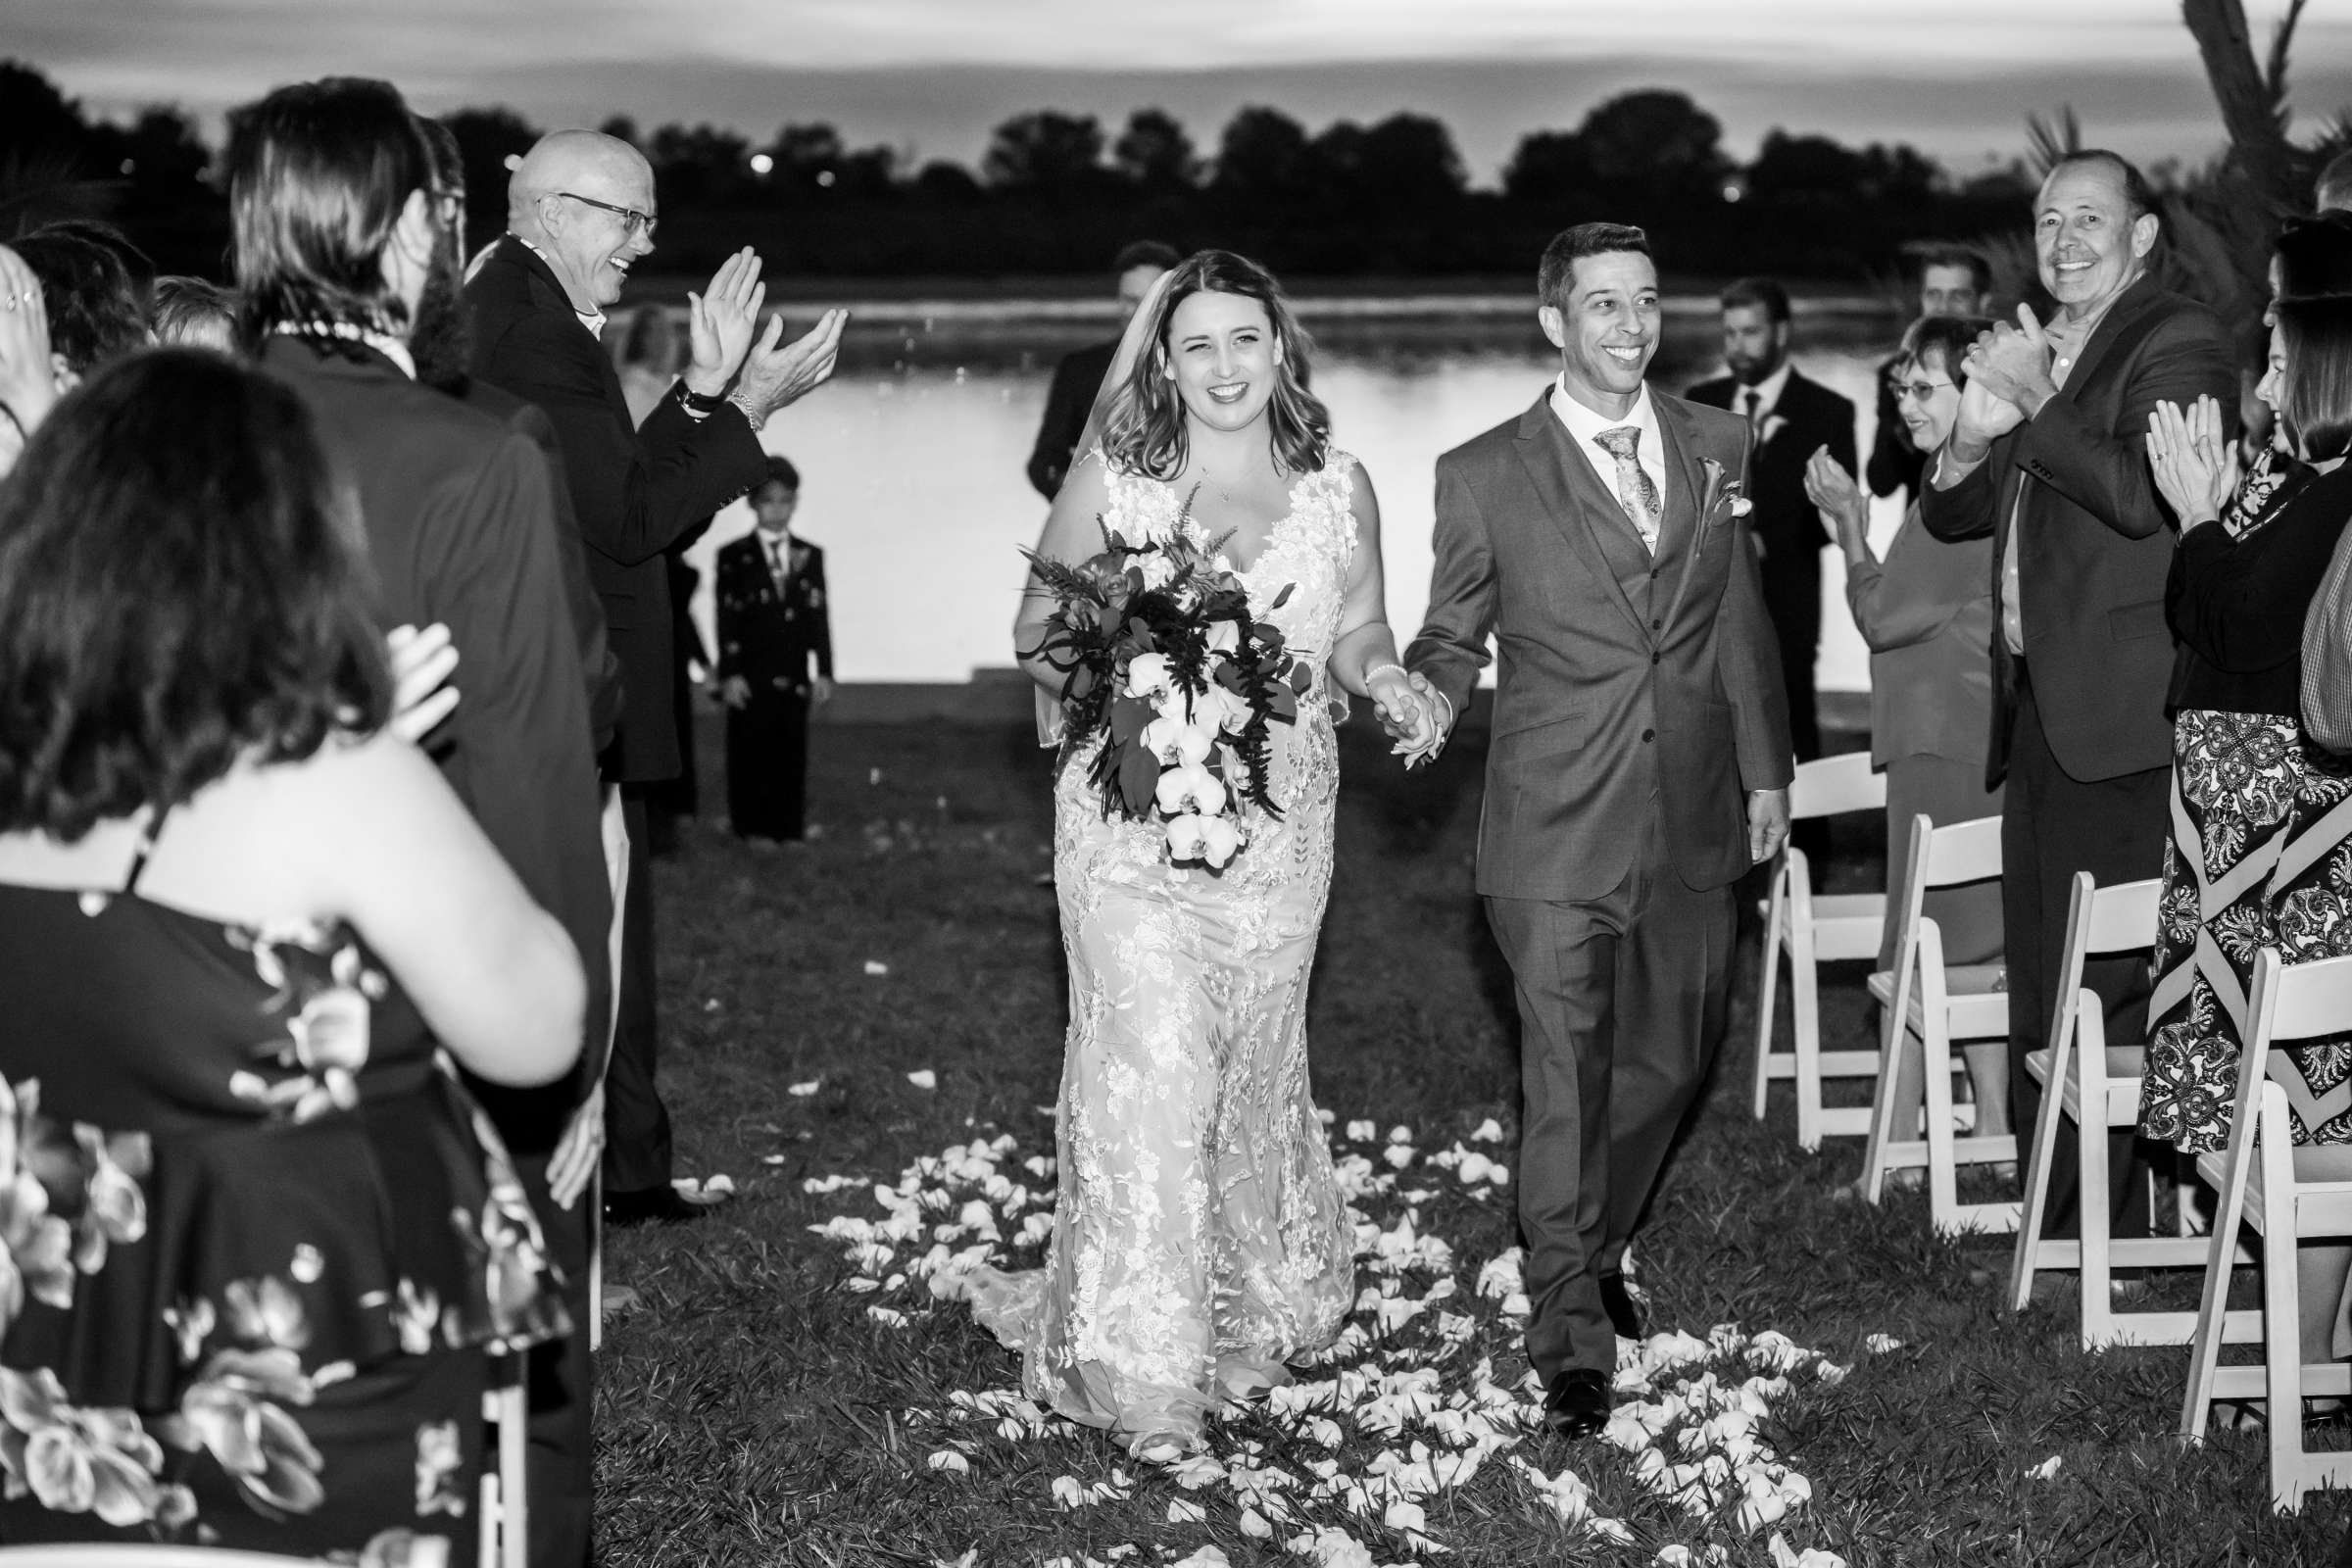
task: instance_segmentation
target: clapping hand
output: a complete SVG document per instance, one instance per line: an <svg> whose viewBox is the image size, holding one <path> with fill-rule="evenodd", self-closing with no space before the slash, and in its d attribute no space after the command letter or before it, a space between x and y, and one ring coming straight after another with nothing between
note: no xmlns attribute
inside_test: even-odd
<svg viewBox="0 0 2352 1568"><path fill-rule="evenodd" d="M39 280L20 256L6 246L0 246L0 401L17 429L9 433L27 439L46 416L57 396L56 368L52 357L45 304ZM9 465L0 462L0 472Z"/></svg>
<svg viewBox="0 0 2352 1568"><path fill-rule="evenodd" d="M406 624L392 628L386 637L387 655L394 686L391 717L387 726L392 733L413 744L419 744L448 717L460 700L460 691L447 683L460 660L446 625L435 623L421 630Z"/></svg>
<svg viewBox="0 0 2352 1568"><path fill-rule="evenodd" d="M685 377L689 389L703 396L718 396L740 368L753 342L764 291L759 255L747 246L723 261L704 294L688 293L691 362Z"/></svg>
<svg viewBox="0 0 2352 1568"><path fill-rule="evenodd" d="M1377 714L1385 732L1393 739L1393 754L1401 756L1409 768L1434 757L1446 736L1441 699L1425 677L1391 664L1376 670L1366 678L1366 691L1375 701Z"/></svg>
<svg viewBox="0 0 2352 1568"><path fill-rule="evenodd" d="M2185 531L2200 523L2218 519L2234 495L2241 477L2236 444L2228 437L2219 402L2210 395L2200 396L2185 415L2176 403L2158 402L2152 412L2146 440L2151 468L2159 490Z"/></svg>
<svg viewBox="0 0 2352 1568"><path fill-rule="evenodd" d="M1809 457L1803 478L1806 496L1834 525L1841 548L1853 555L1867 532L1868 505L1852 475L1832 456L1825 444Z"/></svg>
<svg viewBox="0 0 2352 1568"><path fill-rule="evenodd" d="M808 333L789 344L778 347L783 325L781 315L771 318L765 332L744 361L739 393L765 416L799 400L828 379L833 372L848 313L842 310L827 310Z"/></svg>

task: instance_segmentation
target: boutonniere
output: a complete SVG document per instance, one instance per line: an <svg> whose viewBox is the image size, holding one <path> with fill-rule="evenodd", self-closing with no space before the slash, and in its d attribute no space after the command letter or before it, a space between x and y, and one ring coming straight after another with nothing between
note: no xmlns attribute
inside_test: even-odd
<svg viewBox="0 0 2352 1568"><path fill-rule="evenodd" d="M1729 477L1723 465L1712 459L1702 459L1703 485L1699 511L1702 527L1711 526L1726 519L1743 516L1752 511L1752 502L1745 494L1742 480Z"/></svg>

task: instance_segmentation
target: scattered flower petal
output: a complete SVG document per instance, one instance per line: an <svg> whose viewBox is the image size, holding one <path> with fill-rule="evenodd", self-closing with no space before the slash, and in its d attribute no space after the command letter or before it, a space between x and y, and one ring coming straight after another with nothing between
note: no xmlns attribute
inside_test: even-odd
<svg viewBox="0 0 2352 1568"><path fill-rule="evenodd" d="M931 1069L921 1069L906 1073L906 1080L916 1088L929 1091L937 1087L937 1073Z"/></svg>

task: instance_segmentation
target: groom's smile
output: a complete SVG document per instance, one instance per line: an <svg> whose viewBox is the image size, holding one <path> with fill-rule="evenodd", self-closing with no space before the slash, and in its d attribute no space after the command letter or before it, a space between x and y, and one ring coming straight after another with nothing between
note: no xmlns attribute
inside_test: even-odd
<svg viewBox="0 0 2352 1568"><path fill-rule="evenodd" d="M1624 417L1638 395L1659 339L1660 308L1655 266L1648 256L1635 252L1608 252L1574 260L1564 300L1545 301L1538 314L1546 337L1561 351L1562 383L1569 396L1608 417Z"/></svg>

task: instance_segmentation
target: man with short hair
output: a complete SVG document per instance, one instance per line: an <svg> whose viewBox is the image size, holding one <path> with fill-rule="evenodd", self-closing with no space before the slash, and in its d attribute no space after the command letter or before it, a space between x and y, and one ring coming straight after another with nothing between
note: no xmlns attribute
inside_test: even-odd
<svg viewBox="0 0 2352 1568"><path fill-rule="evenodd" d="M1948 244L1925 244L1905 249L1916 269L1918 318L1934 317L1974 317L1984 315L1990 296L1990 269L1985 257L1971 248ZM1917 495L1927 456L1912 444L1896 397L1899 369L1907 361L1899 349L1879 366L1874 441L1865 475L1872 496Z"/></svg>
<svg viewBox="0 0 2352 1568"><path fill-rule="evenodd" d="M1114 260L1112 270L1120 311L1119 325L1108 340L1071 352L1057 364L1027 470L1032 486L1049 501L1055 496L1076 455L1075 448L1102 384L1115 357L1120 331L1158 278L1182 260L1174 248L1158 241L1142 240L1125 245Z"/></svg>
<svg viewBox="0 0 2352 1568"><path fill-rule="evenodd" d="M1607 1423L1619 1339L1644 1329L1622 1276L1623 1257L1722 1036L1736 926L1733 884L1786 840L1791 747L1740 486L1750 435L1740 417L1651 391L1644 377L1663 334L1657 275L1642 229L1591 222L1562 231L1545 251L1539 276L1540 325L1559 353L1560 372L1523 413L1438 459L1434 568L1428 616L1405 656L1415 683L1440 695L1448 730L1465 710L1493 641L1499 661L1475 883L1514 979L1520 1018L1524 1111L1518 1186L1529 1300L1528 1356L1544 1388L1546 1425L1566 1439L1592 1437Z"/></svg>
<svg viewBox="0 0 2352 1568"><path fill-rule="evenodd" d="M2038 276L2059 307L2046 324L2021 305L2016 322L1984 334L1966 361L1967 382L1954 429L1931 464L1920 504L1924 525L1938 539L1995 539L1994 712L1986 784L2005 783L2002 886L2014 1127L2034 1128L2040 1097L2024 1059L2043 1044L2074 875L2086 870L2103 887L2159 875L2166 842L2173 738L2166 699L2175 657L2165 608L2177 522L2157 493L2144 449L2151 412L2162 401L2187 408L2205 394L2233 411L2236 380L2225 327L2204 306L2161 287L2149 273L2162 223L2140 172L2115 152L2089 149L2059 161L2035 195L2034 236ZM2142 1041L2150 978L2144 958L2089 961L2083 979L2102 999L2110 1041ZM2140 1231L2147 1217L2131 1132L2110 1139L2121 1235ZM2073 1129L2062 1124L2048 1200L2056 1235L2075 1222Z"/></svg>
<svg viewBox="0 0 2352 1568"><path fill-rule="evenodd" d="M282 88L233 116L226 154L244 339L312 408L332 461L357 493L384 625L445 623L462 662L456 709L426 744L448 780L533 898L561 921L578 949L590 985L584 1057L601 1054L609 1011L611 897L604 864L584 652L566 601L561 537L548 463L529 437L417 380L416 353L457 307L456 244L426 131L388 82L336 78ZM547 1171L584 1091L577 1078L535 1091L477 1089L526 1180L552 1253L565 1272L574 1345L532 1347L533 1365L574 1369L559 1386L535 1387L529 1517L535 1565L573 1568L587 1560L590 1520L584 1215L546 1204Z"/></svg>
<svg viewBox="0 0 2352 1568"><path fill-rule="evenodd" d="M769 416L830 376L845 317L832 311L803 339L780 346L780 317L755 342L763 293L757 254L745 248L722 265L706 294L688 296L692 359L684 375L637 427L601 336L605 310L618 301L629 268L653 250L658 218L652 168L631 144L594 131L562 130L543 137L515 167L509 183L509 233L479 265L466 290L472 314L474 374L541 408L555 427L593 582L605 606L610 645L620 663L623 706L603 771L620 787L630 851L622 921L618 1021L605 1080L607 1217L616 1224L692 1221L705 1211L672 1189L669 1121L658 1092L653 919L645 787L678 774L681 760L674 711L674 627L664 552L757 483L766 470L758 433Z"/></svg>
<svg viewBox="0 0 2352 1568"><path fill-rule="evenodd" d="M2333 157L2322 170L2315 183L2315 205L2318 211L2352 210L2352 147Z"/></svg>
<svg viewBox="0 0 2352 1568"><path fill-rule="evenodd" d="M1824 449L1850 474L1856 466L1855 411L1851 401L1803 375L1788 359L1793 316L1787 290L1770 278L1744 278L1734 283L1721 294L1723 356L1730 374L1694 385L1686 394L1690 401L1738 413L1749 430L1748 489L1765 606L1777 635L1791 739L1799 761L1821 756L1815 682L1821 616L1821 551L1834 541L1804 489L1804 467L1813 454Z"/></svg>

